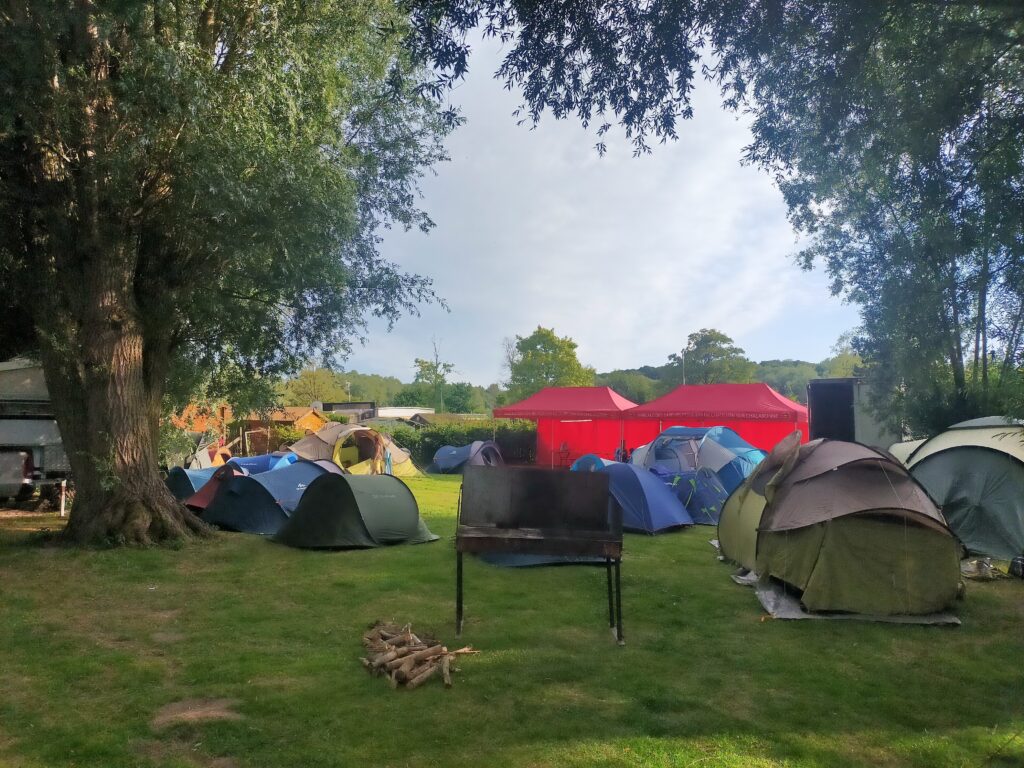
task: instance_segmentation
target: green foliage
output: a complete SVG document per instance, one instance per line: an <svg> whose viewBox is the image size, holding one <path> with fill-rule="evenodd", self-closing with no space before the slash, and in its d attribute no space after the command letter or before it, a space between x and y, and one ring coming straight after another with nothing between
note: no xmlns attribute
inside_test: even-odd
<svg viewBox="0 0 1024 768"><path fill-rule="evenodd" d="M443 419L426 427L415 428L404 426L389 427L385 426L379 427L380 431L390 434L397 443L411 452L415 463L422 469L430 464L436 451L445 445L462 446L477 440L494 440L501 449L506 461L518 463L533 462L536 445L536 426L532 421L496 419L476 420Z"/></svg>
<svg viewBox="0 0 1024 768"><path fill-rule="evenodd" d="M576 355L577 344L569 337L558 337L553 330L538 326L534 332L526 337L516 336L514 344L508 350L509 385L508 398L513 402L528 397L547 386L592 386L595 380L594 368L582 366Z"/></svg>
<svg viewBox="0 0 1024 768"><path fill-rule="evenodd" d="M336 372L325 368L305 369L296 377L285 380L281 386L281 399L285 405L306 406L315 401L328 402L372 401L380 405L398 405L393 401L404 385L396 378L350 371Z"/></svg>
<svg viewBox="0 0 1024 768"><path fill-rule="evenodd" d="M807 384L809 380L820 377L818 367L811 363L798 360L770 360L757 363L754 375L754 380L766 383L781 394L800 403L807 404Z"/></svg>
<svg viewBox="0 0 1024 768"><path fill-rule="evenodd" d="M102 336L84 330L97 313L119 313L119 327L142 333L146 397L159 403L165 382L178 403L192 392L236 403L273 402L276 379L316 355L349 349L370 313L392 319L433 297L428 279L404 274L377 252L381 226L428 229L432 222L416 206L418 181L425 168L445 158L441 140L454 122L422 87L424 74L401 47L408 26L395 4L382 0L328 0L315 6L273 1L255 5L237 0L61 5L29 0L14 13L0 15L0 248L0 291L9 314L29 316L56 366L71 373L109 362L87 359ZM81 390L86 382L70 379L69 386Z"/></svg>
<svg viewBox="0 0 1024 768"><path fill-rule="evenodd" d="M669 368L663 381L664 391L680 384L746 383L753 380L756 369L756 364L746 358L742 349L734 345L732 339L720 331L713 329L703 329L689 335L686 346L680 352L669 356Z"/></svg>
<svg viewBox="0 0 1024 768"><path fill-rule="evenodd" d="M628 399L638 404L642 404L657 397L659 393L659 382L637 371L617 370L602 374L597 374L595 384L609 387Z"/></svg>

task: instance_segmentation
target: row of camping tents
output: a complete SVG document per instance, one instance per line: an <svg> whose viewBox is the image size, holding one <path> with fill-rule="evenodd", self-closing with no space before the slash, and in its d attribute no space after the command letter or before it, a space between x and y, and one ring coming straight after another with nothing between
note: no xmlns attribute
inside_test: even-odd
<svg viewBox="0 0 1024 768"><path fill-rule="evenodd" d="M288 452L252 457L232 458L219 467L195 469L172 468L166 481L171 492L203 520L222 529L271 536L281 542L295 547L332 549L373 547L403 542L417 543L436 539L423 524L414 495L397 476L417 473L408 454L378 432L356 425L333 424L297 442Z"/></svg>
<svg viewBox="0 0 1024 768"><path fill-rule="evenodd" d="M1024 435L1019 424L1000 419L982 419L960 424L929 440L893 448L893 453L843 441L817 440L804 444L796 431L767 454L745 446L731 430L675 427L634 452L629 465L589 456L577 461L573 469L609 472L611 492L623 507L624 528L651 533L691 524L716 522L723 557L796 592L806 610L871 614L928 614L950 607L960 586L959 558L965 552L1008 559L1024 551Z"/></svg>

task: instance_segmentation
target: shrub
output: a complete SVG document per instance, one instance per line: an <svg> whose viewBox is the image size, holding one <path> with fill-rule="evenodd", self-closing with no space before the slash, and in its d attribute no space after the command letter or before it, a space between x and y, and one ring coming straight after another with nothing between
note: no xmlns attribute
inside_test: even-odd
<svg viewBox="0 0 1024 768"><path fill-rule="evenodd" d="M536 425L531 421L490 419L486 420L448 420L417 429L409 426L379 427L380 431L387 433L399 445L409 451L418 466L425 467L431 463L437 450L445 445L462 446L477 440L495 440L507 461L514 463L531 463L534 459L536 440Z"/></svg>

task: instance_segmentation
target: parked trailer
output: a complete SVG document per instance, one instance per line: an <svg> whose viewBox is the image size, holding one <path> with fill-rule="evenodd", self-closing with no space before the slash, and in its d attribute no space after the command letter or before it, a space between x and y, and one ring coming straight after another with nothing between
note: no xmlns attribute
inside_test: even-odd
<svg viewBox="0 0 1024 768"><path fill-rule="evenodd" d="M870 383L860 378L814 379L807 385L810 439L824 438L861 443L869 446L887 449L891 445L903 439L901 435L878 418L869 407Z"/></svg>

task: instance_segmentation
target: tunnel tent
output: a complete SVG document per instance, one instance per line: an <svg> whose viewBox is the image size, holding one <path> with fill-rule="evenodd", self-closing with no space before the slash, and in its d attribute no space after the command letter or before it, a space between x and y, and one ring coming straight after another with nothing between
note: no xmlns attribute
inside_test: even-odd
<svg viewBox="0 0 1024 768"><path fill-rule="evenodd" d="M613 463L600 470L609 473L609 491L623 509L623 528L630 531L653 534L690 525L694 522L682 503L665 483L649 471L628 463Z"/></svg>
<svg viewBox="0 0 1024 768"><path fill-rule="evenodd" d="M306 436L291 446L290 450L302 458L313 461L320 460L331 460L351 474L390 474L403 477L419 476L420 472L412 461L410 454L391 440L386 434L362 425L331 422L311 435Z"/></svg>
<svg viewBox="0 0 1024 768"><path fill-rule="evenodd" d="M274 538L277 542L293 547L311 549L338 549L371 548L403 543L415 544L436 541L439 537L431 533L420 516L415 498L406 485L398 478L386 475L355 475L325 474L312 481L293 513Z"/></svg>
<svg viewBox="0 0 1024 768"><path fill-rule="evenodd" d="M199 490L211 479L218 468L210 467L199 469L186 469L182 467L176 466L169 469L165 483L176 499L181 500L187 499Z"/></svg>
<svg viewBox="0 0 1024 768"><path fill-rule="evenodd" d="M276 533L295 509L304 492L315 479L329 472L312 461L299 461L278 470L254 475L235 475L222 481L219 490L200 516L204 521L224 529L239 532L272 535Z"/></svg>
<svg viewBox="0 0 1024 768"><path fill-rule="evenodd" d="M1024 552L1024 424L999 417L988 417L959 423L919 445L906 461L911 473L924 487L940 507L950 527L971 554L984 555L1007 561Z"/></svg>
<svg viewBox="0 0 1024 768"><path fill-rule="evenodd" d="M434 471L445 474L460 473L465 465L500 466L505 463L499 447L492 441L474 441L468 445L460 446L444 445L435 452L431 466Z"/></svg>
<svg viewBox="0 0 1024 768"><path fill-rule="evenodd" d="M801 435L795 432L778 446L728 499L719 521L718 536L722 556L760 574L760 579L774 579L799 595L802 606L809 612L840 612L875 616L931 614L949 608L958 595L960 545L930 498L907 471L886 454L859 444L820 439L800 446Z"/></svg>

